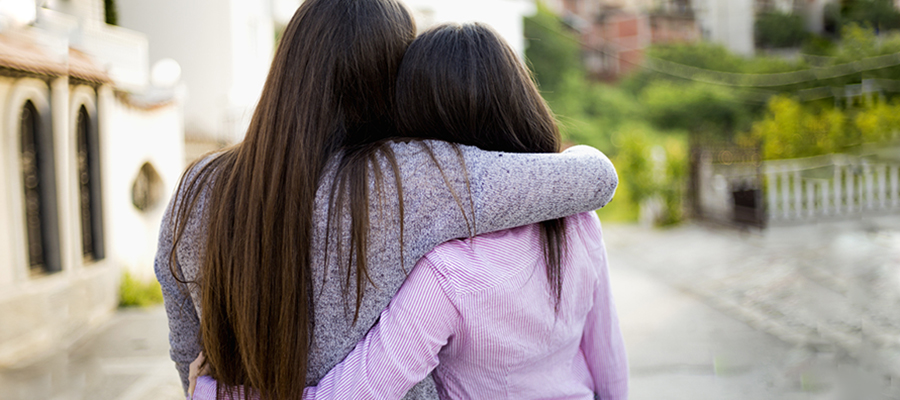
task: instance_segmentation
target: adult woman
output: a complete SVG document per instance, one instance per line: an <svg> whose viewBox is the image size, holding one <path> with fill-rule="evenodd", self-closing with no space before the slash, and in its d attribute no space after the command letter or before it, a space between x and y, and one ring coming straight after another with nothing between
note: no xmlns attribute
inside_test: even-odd
<svg viewBox="0 0 900 400"><path fill-rule="evenodd" d="M611 163L597 150L581 148L561 154L515 154L491 152L439 143L386 141L397 136L393 120L393 85L399 63L415 31L409 12L395 0L305 0L286 29L244 142L189 168L162 224L155 272L163 287L170 323L172 354L186 387L188 365L199 353L201 339L212 374L225 388L248 384L269 400L295 398L337 364L368 331L416 261L434 246L449 239L508 228L598 208L610 200L617 182ZM410 392L413 397L435 397L433 382L427 380Z"/></svg>
<svg viewBox="0 0 900 400"><path fill-rule="evenodd" d="M306 398L397 399L434 369L441 398L527 399L536 398L626 399L628 371L624 347L609 287L605 251L596 214L591 212L441 244L419 261L376 325L346 358L305 394ZM398 73L398 120L402 136L426 132L430 137L509 152L557 152L560 140L553 118L516 55L495 32L482 24L444 25L422 34L409 46ZM203 377L194 399L207 400L215 392L213 380ZM444 112L456 118L440 118Z"/></svg>

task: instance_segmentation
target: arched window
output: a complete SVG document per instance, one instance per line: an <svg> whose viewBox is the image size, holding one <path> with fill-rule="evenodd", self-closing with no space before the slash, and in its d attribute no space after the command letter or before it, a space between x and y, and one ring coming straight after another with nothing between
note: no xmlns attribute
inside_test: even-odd
<svg viewBox="0 0 900 400"><path fill-rule="evenodd" d="M21 148L22 182L24 190L24 199L25 223L29 266L32 274L51 273L61 270L61 262L59 244L58 217L56 206L56 194L52 135L47 131L41 116L31 101L26 101L20 115L20 138Z"/></svg>
<svg viewBox="0 0 900 400"><path fill-rule="evenodd" d="M82 105L78 112L76 124L76 140L79 198L79 214L81 225L82 247L82 254L86 260L99 260L104 258L100 180L98 136L95 131L94 124L85 106Z"/></svg>
<svg viewBox="0 0 900 400"><path fill-rule="evenodd" d="M141 167L133 182L132 189L132 196L133 204L139 211L149 211L160 205L163 197L163 184L162 179L153 165L146 161Z"/></svg>

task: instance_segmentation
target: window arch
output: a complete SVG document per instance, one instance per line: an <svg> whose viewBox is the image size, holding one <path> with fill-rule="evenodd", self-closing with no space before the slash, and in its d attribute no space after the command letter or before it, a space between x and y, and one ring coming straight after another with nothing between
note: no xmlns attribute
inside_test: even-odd
<svg viewBox="0 0 900 400"><path fill-rule="evenodd" d="M84 104L78 108L75 126L76 153L78 198L82 245L81 250L83 257L87 260L100 260L105 257L104 248L101 191L101 179L98 137L95 120L91 116Z"/></svg>
<svg viewBox="0 0 900 400"><path fill-rule="evenodd" d="M52 136L48 125L31 100L26 100L19 113L19 133L22 186L24 197L25 230L26 236L28 265L32 274L53 273L61 270L61 262L56 194L56 184Z"/></svg>
<svg viewBox="0 0 900 400"><path fill-rule="evenodd" d="M153 209L160 205L163 198L163 184L162 179L154 166L149 162L145 162L141 167L132 184L132 197L133 205L140 211L145 212Z"/></svg>

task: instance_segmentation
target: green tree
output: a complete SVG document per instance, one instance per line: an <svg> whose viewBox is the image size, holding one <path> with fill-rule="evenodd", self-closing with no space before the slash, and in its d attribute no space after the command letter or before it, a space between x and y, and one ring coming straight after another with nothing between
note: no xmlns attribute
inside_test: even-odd
<svg viewBox="0 0 900 400"><path fill-rule="evenodd" d="M734 92L718 86L700 83L677 83L666 81L657 81L646 87L641 94L641 104L645 106L648 119L659 129L686 131L699 136L709 138L730 139L735 132L746 129L751 117L747 106Z"/></svg>
<svg viewBox="0 0 900 400"><path fill-rule="evenodd" d="M765 118L753 124L750 135L750 141L762 142L763 159L776 159L805 157L838 152L855 143L854 136L849 130L848 117L843 110L833 107L817 109L811 106L805 106L791 97L782 95L774 97L770 100Z"/></svg>
<svg viewBox="0 0 900 400"><path fill-rule="evenodd" d="M872 27L879 32L896 29L900 28L900 14L895 7L893 0L844 0L843 20L847 22L851 22Z"/></svg>
<svg viewBox="0 0 900 400"><path fill-rule="evenodd" d="M650 46L647 53L649 57L714 71L738 73L771 73L796 71L808 68L807 64L802 60L788 60L778 57L759 56L749 58L734 54L722 45L708 42L659 45Z"/></svg>
<svg viewBox="0 0 900 400"><path fill-rule="evenodd" d="M560 19L538 1L538 10L535 16L524 18L524 33L527 45L525 54L528 61L543 93L555 93L563 83L567 76L573 76L577 79L583 75L583 68L581 62L581 49L578 39L565 25Z"/></svg>
<svg viewBox="0 0 900 400"><path fill-rule="evenodd" d="M801 16L782 12L770 12L759 14L757 17L754 30L756 43L759 46L773 48L780 48L796 46L800 45L809 34L806 32L804 20Z"/></svg>

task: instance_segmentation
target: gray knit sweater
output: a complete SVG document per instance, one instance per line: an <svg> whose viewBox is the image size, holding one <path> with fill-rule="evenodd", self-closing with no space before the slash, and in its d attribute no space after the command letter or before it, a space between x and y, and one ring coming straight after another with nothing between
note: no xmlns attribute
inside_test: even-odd
<svg viewBox="0 0 900 400"><path fill-rule="evenodd" d="M380 160L385 175L383 196L370 198L370 227L367 258L370 277L376 285L366 287L357 324L352 324L355 297L345 300L341 287L347 263L347 255L329 254L326 261L325 251L313 251L314 281L325 283L315 286L316 323L307 384L314 384L346 356L363 337L404 281L407 272L425 254L437 245L451 239L470 236L473 222L476 234L490 232L600 208L611 200L618 182L614 167L605 155L589 146L576 146L560 154L508 153L490 152L467 146L459 146L463 159L448 143L429 141L391 144L399 164L404 202L404 248L400 250L399 202L392 172L386 160ZM176 193L162 222L155 265L156 275L162 286L170 330L171 355L186 388L189 364L199 353L199 289L193 285L186 287L175 280L170 271L169 255L172 250L174 222L169 217L180 193ZM208 188L203 188L197 205L189 217L184 236L176 250L178 271L189 280L194 280L200 275L206 235L204 218L208 200ZM313 240L313 249L325 249L326 218L328 198L335 171L334 163L326 167L316 199ZM437 393L432 379L428 378L410 391L405 398L436 399ZM332 234L328 252L336 252L335 239L349 244L349 218L345 218L339 234ZM443 173L424 149L424 145L431 146ZM471 186L471 193L467 187L466 176Z"/></svg>

